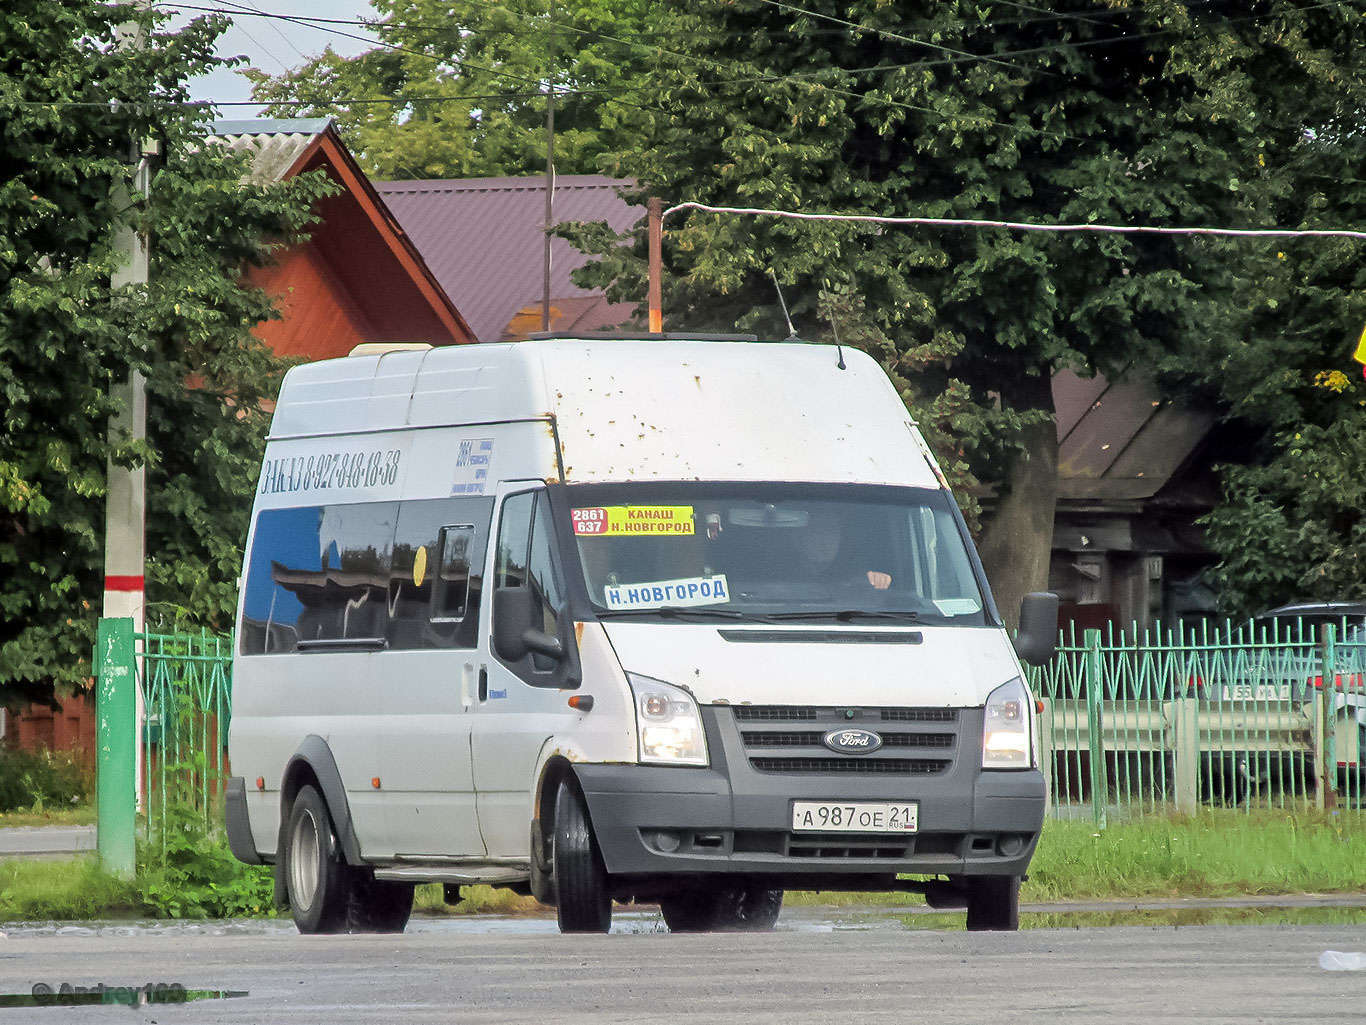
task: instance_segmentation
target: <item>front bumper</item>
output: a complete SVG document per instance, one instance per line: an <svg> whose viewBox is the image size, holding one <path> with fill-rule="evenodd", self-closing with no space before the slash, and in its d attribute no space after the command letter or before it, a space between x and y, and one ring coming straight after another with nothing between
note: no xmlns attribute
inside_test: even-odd
<svg viewBox="0 0 1366 1025"><path fill-rule="evenodd" d="M720 873L762 876L773 885L838 888L901 875L1024 875L1037 841L1044 813L1045 783L1039 771L983 772L980 768L981 709L965 709L957 712L956 740L942 770L921 775L894 775L877 772L782 771L784 767L809 764L811 759L783 759L778 769L755 769L774 748L755 749L755 733L742 728L729 706L707 706L702 709L712 760L710 768L577 764L575 768L608 872L617 877ZM915 834L824 833L792 832L792 801L796 800L918 802L919 827ZM857 718L868 719L879 710L855 710ZM823 749L815 762L828 767L831 760Z"/></svg>

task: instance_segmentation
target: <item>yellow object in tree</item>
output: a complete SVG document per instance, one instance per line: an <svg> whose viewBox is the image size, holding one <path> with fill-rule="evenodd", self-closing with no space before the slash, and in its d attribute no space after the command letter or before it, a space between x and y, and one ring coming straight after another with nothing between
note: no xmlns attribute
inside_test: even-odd
<svg viewBox="0 0 1366 1025"><path fill-rule="evenodd" d="M1361 363L1366 364L1366 327L1363 331L1358 340L1358 344L1354 353L1354 359Z"/></svg>

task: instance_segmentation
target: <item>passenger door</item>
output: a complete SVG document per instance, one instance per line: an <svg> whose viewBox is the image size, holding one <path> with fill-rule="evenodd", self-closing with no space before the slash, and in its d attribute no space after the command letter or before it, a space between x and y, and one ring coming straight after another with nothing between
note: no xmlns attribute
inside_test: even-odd
<svg viewBox="0 0 1366 1025"><path fill-rule="evenodd" d="M394 854L421 857L477 857L485 854L477 817L471 758L471 738L479 659L480 586L493 503L480 497L404 503L399 517L390 578L388 650L382 654L383 711L376 723L380 744L382 802Z"/></svg>
<svg viewBox="0 0 1366 1025"><path fill-rule="evenodd" d="M491 563L491 579L485 610L492 611L497 588L527 588L532 594L536 609L536 626L544 633L560 639L565 653L559 660L531 651L513 663L500 658L492 643L493 618L481 631L480 650L482 671L473 725L473 767L479 819L489 857L527 857L535 767L546 742L576 716L567 703L566 689L578 686L579 661L572 623L566 614L564 576L556 548L545 488L526 489L527 485L502 485L499 494L499 522Z"/></svg>

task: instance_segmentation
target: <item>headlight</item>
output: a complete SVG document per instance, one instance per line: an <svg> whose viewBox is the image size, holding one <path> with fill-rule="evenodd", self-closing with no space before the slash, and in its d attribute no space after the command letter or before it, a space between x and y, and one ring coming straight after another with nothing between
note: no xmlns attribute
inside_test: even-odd
<svg viewBox="0 0 1366 1025"><path fill-rule="evenodd" d="M1031 766L1030 696L1021 679L1017 678L995 689L987 699L984 717L982 767L986 769L1014 769L1027 768Z"/></svg>
<svg viewBox="0 0 1366 1025"><path fill-rule="evenodd" d="M627 677L634 694L638 735L639 755L641 762L704 766L709 763L704 732L696 702L687 692L675 686L642 675L627 673Z"/></svg>

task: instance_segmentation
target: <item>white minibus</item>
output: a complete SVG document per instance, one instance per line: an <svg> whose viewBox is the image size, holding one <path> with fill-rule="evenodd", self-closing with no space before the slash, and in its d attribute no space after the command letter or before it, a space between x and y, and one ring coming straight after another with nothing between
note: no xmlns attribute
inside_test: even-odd
<svg viewBox="0 0 1366 1025"><path fill-rule="evenodd" d="M936 907L966 907L968 928L1017 929L1018 890L1040 834L1045 798L1033 701L1020 664L1049 659L1056 635L1057 598L1029 595L1012 644L953 496L897 391L873 358L834 346L659 335L639 339L565 338L367 353L292 368L279 395L251 518L238 616L226 815L230 846L243 862L275 864L277 894L303 933L403 930L418 882L509 887L555 906L562 931L607 931L614 901L657 903L673 931L772 928L787 890L915 890Z"/></svg>

